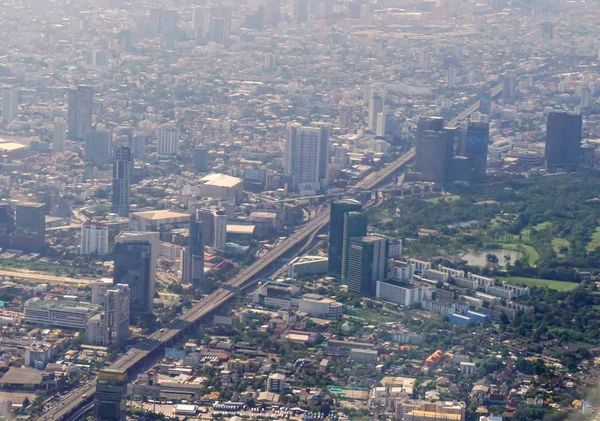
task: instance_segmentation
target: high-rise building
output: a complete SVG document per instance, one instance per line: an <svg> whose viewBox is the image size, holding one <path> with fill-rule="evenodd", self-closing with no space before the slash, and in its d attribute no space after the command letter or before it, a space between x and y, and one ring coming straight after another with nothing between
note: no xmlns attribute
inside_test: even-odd
<svg viewBox="0 0 600 421"><path fill-rule="evenodd" d="M377 114L376 130L375 133L378 136L382 137L386 136L386 132L388 116L388 110L384 107L381 112Z"/></svg>
<svg viewBox="0 0 600 421"><path fill-rule="evenodd" d="M457 70L455 66L449 66L447 70L446 79L448 88L449 87L455 87L457 84Z"/></svg>
<svg viewBox="0 0 600 421"><path fill-rule="evenodd" d="M15 120L18 114L19 98L19 90L15 88L2 88L2 122L5 124L9 123L14 120Z"/></svg>
<svg viewBox="0 0 600 421"><path fill-rule="evenodd" d="M468 157L469 161L469 169L471 181L476 182L482 182L485 178L487 166L487 159L489 140L489 123L481 122L469 122L467 129L466 143L465 147L464 156Z"/></svg>
<svg viewBox="0 0 600 421"><path fill-rule="evenodd" d="M331 202L330 211L328 261L328 273L332 276L341 277L343 256L344 227L345 217L345 213L353 211L362 211L362 204L355 200L336 200Z"/></svg>
<svg viewBox="0 0 600 421"><path fill-rule="evenodd" d="M224 209L210 208L197 209L196 216L196 220L202 222L201 228L203 241L205 245L209 245L218 250L226 250L226 238L227 214Z"/></svg>
<svg viewBox="0 0 600 421"><path fill-rule="evenodd" d="M419 180L440 183L445 183L450 181L450 170L452 161L454 142L454 131L451 129L444 129L444 119L437 117L423 117L418 120L417 131L415 137L416 151L414 168L419 174Z"/></svg>
<svg viewBox="0 0 600 421"><path fill-rule="evenodd" d="M126 403L127 375L125 371L117 369L105 368L98 372L96 384L95 403L95 421L125 421L126 417Z"/></svg>
<svg viewBox="0 0 600 421"><path fill-rule="evenodd" d="M114 148L112 194L112 203L111 212L116 213L121 216L127 217L129 212L130 192L131 179L133 174L134 164L133 156L130 147L120 145Z"/></svg>
<svg viewBox="0 0 600 421"><path fill-rule="evenodd" d="M550 22L543 22L541 25L541 29L542 39L545 41L550 41L553 39L554 31L554 25Z"/></svg>
<svg viewBox="0 0 600 421"><path fill-rule="evenodd" d="M57 153L62 153L65 149L67 124L64 118L60 117L56 117L54 121L54 136L53 151Z"/></svg>
<svg viewBox="0 0 600 421"><path fill-rule="evenodd" d="M151 313L153 305L157 263L160 244L159 233L151 232L125 232L115 238L114 282L130 285L130 309L132 315L142 315Z"/></svg>
<svg viewBox="0 0 600 421"><path fill-rule="evenodd" d="M561 112L551 112L548 117L546 135L545 158L545 166L550 171L577 171L580 159L581 151L582 129L582 116Z"/></svg>
<svg viewBox="0 0 600 421"><path fill-rule="evenodd" d="M79 85L77 88L70 89L68 95L68 138L74 140L83 140L86 134L92 127L93 101L93 90L92 86Z"/></svg>
<svg viewBox="0 0 600 421"><path fill-rule="evenodd" d="M508 71L504 73L503 92L503 100L505 104L512 104L516 101L517 93L517 86L518 80L515 71Z"/></svg>
<svg viewBox="0 0 600 421"><path fill-rule="evenodd" d="M179 143L180 133L174 126L167 124L161 126L158 130L157 147L157 153L160 155L177 155L179 151Z"/></svg>
<svg viewBox="0 0 600 421"><path fill-rule="evenodd" d="M327 176L329 147L328 132L327 128L319 127L304 127L298 124L293 124L288 127L287 140L285 159L285 165L286 173L292 176L294 181L294 189L306 194L313 194L327 186Z"/></svg>
<svg viewBox="0 0 600 421"><path fill-rule="evenodd" d="M151 139L151 136L144 135L140 133L136 133L131 139L130 145L132 153L135 159L140 161L144 161L145 157L145 153L146 145L150 143Z"/></svg>
<svg viewBox="0 0 600 421"><path fill-rule="evenodd" d="M215 211L214 216L214 245L215 249L222 251L226 249L226 239L227 219L227 215L225 210L220 209Z"/></svg>
<svg viewBox="0 0 600 421"><path fill-rule="evenodd" d="M124 284L117 284L107 290L104 305L104 313L107 336L107 345L121 347L125 345L129 337L130 300L130 289L128 285Z"/></svg>
<svg viewBox="0 0 600 421"><path fill-rule="evenodd" d="M352 211L344 213L344 229L343 236L342 259L341 282L347 282L348 264L348 257L350 241L351 238L367 236L368 219L366 213L361 211Z"/></svg>
<svg viewBox="0 0 600 421"><path fill-rule="evenodd" d="M202 228L203 222L197 221L191 221L190 225L188 246L185 254L184 269L184 280L190 283L197 289L202 287L204 279L204 251L203 230Z"/></svg>
<svg viewBox="0 0 600 421"><path fill-rule="evenodd" d="M108 253L109 233L108 225L100 222L93 221L84 223L81 229L81 241L80 254L85 255L104 255Z"/></svg>
<svg viewBox="0 0 600 421"><path fill-rule="evenodd" d="M208 151L206 147L197 146L194 150L194 167L196 171L200 172L204 172L208 170Z"/></svg>
<svg viewBox="0 0 600 421"><path fill-rule="evenodd" d="M370 235L370 236L351 238L349 248L347 283L349 291L366 296L376 296L376 281L386 279L387 275L389 240L385 237L378 235Z"/></svg>
<svg viewBox="0 0 600 421"><path fill-rule="evenodd" d="M232 10L230 7L222 6L215 6L210 8L210 17L209 40L221 45L226 45L228 44L231 28L232 14Z"/></svg>
<svg viewBox="0 0 600 421"><path fill-rule="evenodd" d="M382 112L383 108L383 99L378 92L373 92L369 98L368 121L368 129L372 132L376 132L377 128L377 115Z"/></svg>
<svg viewBox="0 0 600 421"><path fill-rule="evenodd" d="M25 251L36 251L42 248L45 243L45 206L43 203L31 202L22 202L17 205L15 219L15 233L12 244L14 248L21 249Z"/></svg>
<svg viewBox="0 0 600 421"><path fill-rule="evenodd" d="M424 47L419 50L418 63L418 67L423 70L429 70L430 60L430 52L428 48Z"/></svg>
<svg viewBox="0 0 600 421"><path fill-rule="evenodd" d="M87 162L91 162L100 165L108 164L111 160L112 144L112 132L106 131L101 131L91 130L85 133L85 158Z"/></svg>

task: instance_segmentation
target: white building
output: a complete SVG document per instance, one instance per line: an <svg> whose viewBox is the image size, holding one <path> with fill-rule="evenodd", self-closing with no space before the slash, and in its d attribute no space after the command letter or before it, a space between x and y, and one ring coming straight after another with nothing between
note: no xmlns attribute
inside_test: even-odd
<svg viewBox="0 0 600 421"><path fill-rule="evenodd" d="M286 386L285 379L285 375L280 373L273 373L268 376L267 381L267 392L279 393L284 390Z"/></svg>
<svg viewBox="0 0 600 421"><path fill-rule="evenodd" d="M198 191L199 197L208 197L218 199L227 200L229 199L233 201L237 204L241 203L243 196L244 181L240 178L218 173L213 173L205 176L200 180Z"/></svg>
<svg viewBox="0 0 600 421"><path fill-rule="evenodd" d="M221 251L226 249L227 222L227 214L220 212L215 212L214 217L214 248Z"/></svg>
<svg viewBox="0 0 600 421"><path fill-rule="evenodd" d="M329 141L328 130L323 127L305 127L296 123L288 126L286 150L284 162L284 166L286 173L293 176L294 189L303 194L311 195L326 187L328 183L327 176L329 157Z"/></svg>
<svg viewBox="0 0 600 421"><path fill-rule="evenodd" d="M18 114L19 98L19 90L15 88L4 88L2 91L2 122L5 124L9 123L14 120L15 120Z"/></svg>
<svg viewBox="0 0 600 421"><path fill-rule="evenodd" d="M86 329L89 319L100 310L100 306L88 303L65 300L60 300L44 301L35 299L31 299L25 303L24 310L24 321L27 323L38 324L48 326L56 326L79 329Z"/></svg>
<svg viewBox="0 0 600 421"><path fill-rule="evenodd" d="M394 239L390 239L388 257L391 259L397 259L402 257L402 240L393 238Z"/></svg>
<svg viewBox="0 0 600 421"><path fill-rule="evenodd" d="M322 274L327 273L328 265L328 258L320 256L298 256L289 263L287 269L287 275L292 278Z"/></svg>
<svg viewBox="0 0 600 421"><path fill-rule="evenodd" d="M389 264L389 271L388 278L405 281L412 281L414 276L414 266L405 262L400 261L396 260L391 260Z"/></svg>
<svg viewBox="0 0 600 421"><path fill-rule="evenodd" d="M88 343L93 345L102 346L121 346L125 344L129 336L130 298L130 290L128 285L121 284L117 284L106 290L104 301L104 311L96 315L89 320L86 331Z"/></svg>
<svg viewBox="0 0 600 421"><path fill-rule="evenodd" d="M431 263L427 261L424 261L413 258L408 258L408 263L414 267L414 271L419 273L423 273L426 269L431 269Z"/></svg>
<svg viewBox="0 0 600 421"><path fill-rule="evenodd" d="M412 305L421 303L423 299L427 298L431 296L431 292L430 290L434 288L425 285L404 283L389 281L377 281L376 292L376 297L385 301L393 302L407 307Z"/></svg>
<svg viewBox="0 0 600 421"><path fill-rule="evenodd" d="M343 305L340 303L331 299L315 294L305 294L302 298L298 300L298 310L306 313L310 316L328 318L338 318L342 316L342 311Z"/></svg>
<svg viewBox="0 0 600 421"><path fill-rule="evenodd" d="M56 117L54 121L54 139L53 148L54 152L60 153L64 152L65 148L67 127L67 123L64 118L60 117Z"/></svg>
<svg viewBox="0 0 600 421"><path fill-rule="evenodd" d="M423 273L423 277L430 279L435 280L442 283L447 282L449 278L449 274L445 273L445 272L433 269L426 269Z"/></svg>
<svg viewBox="0 0 600 421"><path fill-rule="evenodd" d="M157 151L158 155L177 155L179 151L179 143L180 133L173 125L166 124L159 127L157 131Z"/></svg>
<svg viewBox="0 0 600 421"><path fill-rule="evenodd" d="M112 278L102 278L97 280L92 283L92 287L91 300L92 304L100 305L104 305L105 295L106 297L106 291L112 287L114 283Z"/></svg>
<svg viewBox="0 0 600 421"><path fill-rule="evenodd" d="M467 376L471 376L475 374L475 371L476 367L475 363L467 362L460 362L460 370L461 374Z"/></svg>
<svg viewBox="0 0 600 421"><path fill-rule="evenodd" d="M105 224L93 221L94 222L88 222L83 225L81 229L81 244L80 253L83 255L104 255L108 253L109 231L108 226Z"/></svg>
<svg viewBox="0 0 600 421"><path fill-rule="evenodd" d="M464 271L446 267L441 265L438 269L438 270L444 273L446 273L451 277L453 278L464 277Z"/></svg>

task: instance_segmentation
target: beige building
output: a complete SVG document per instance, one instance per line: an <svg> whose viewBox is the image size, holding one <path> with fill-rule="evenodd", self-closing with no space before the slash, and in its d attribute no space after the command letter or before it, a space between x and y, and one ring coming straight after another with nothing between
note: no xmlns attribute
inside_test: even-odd
<svg viewBox="0 0 600 421"><path fill-rule="evenodd" d="M226 200L232 200L237 204L241 203L243 196L243 179L223 174L212 173L207 175L200 180L199 191L199 197L205 197L216 198Z"/></svg>
<svg viewBox="0 0 600 421"><path fill-rule="evenodd" d="M131 213L129 225L131 231L149 231L154 232L165 231L169 231L180 228L188 228L191 217L190 213L185 213L169 210L153 210L149 211L146 211Z"/></svg>

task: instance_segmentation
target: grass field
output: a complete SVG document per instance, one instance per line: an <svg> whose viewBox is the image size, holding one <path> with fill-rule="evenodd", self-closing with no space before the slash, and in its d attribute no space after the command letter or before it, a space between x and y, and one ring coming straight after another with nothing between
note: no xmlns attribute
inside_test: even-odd
<svg viewBox="0 0 600 421"><path fill-rule="evenodd" d="M564 256L564 254L560 252L560 249L565 247L569 249L570 248L570 244L568 240L561 238L556 237L558 238L553 238L552 243L552 247L555 253L560 257Z"/></svg>
<svg viewBox="0 0 600 421"><path fill-rule="evenodd" d="M546 287L557 291L564 292L572 290L580 284L570 282L566 282L543 279L520 277L509 277L505 278L500 278L510 283L542 288Z"/></svg>
<svg viewBox="0 0 600 421"><path fill-rule="evenodd" d="M355 316L358 317L363 318L372 322L384 323L397 321L397 318L390 315L379 314L370 309L365 308L356 310Z"/></svg>
<svg viewBox="0 0 600 421"><path fill-rule="evenodd" d="M425 201L432 203L439 203L442 201L452 202L453 201L459 200L461 196L459 195L448 195L446 196L436 197L428 199Z"/></svg>
<svg viewBox="0 0 600 421"><path fill-rule="evenodd" d="M505 243L500 245L507 250L513 250L521 252L527 257L530 266L534 267L536 263L540 256L538 252L532 246L523 244Z"/></svg>
<svg viewBox="0 0 600 421"><path fill-rule="evenodd" d="M592 251L599 247L600 247L600 227L597 227L592 235L592 240L588 243L587 248L587 252Z"/></svg>

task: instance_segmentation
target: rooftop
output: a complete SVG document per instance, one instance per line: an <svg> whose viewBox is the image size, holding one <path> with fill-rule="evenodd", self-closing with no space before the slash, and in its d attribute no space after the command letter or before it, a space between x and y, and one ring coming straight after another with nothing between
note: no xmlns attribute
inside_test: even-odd
<svg viewBox="0 0 600 421"><path fill-rule="evenodd" d="M174 218L185 218L185 217L189 218L192 216L188 213L183 213L175 211L169 210L152 210L148 211L134 212L131 217L136 217L148 219L153 220L158 220Z"/></svg>
<svg viewBox="0 0 600 421"><path fill-rule="evenodd" d="M11 367L7 373L0 379L0 384L25 385L38 385L42 383L42 371L28 367Z"/></svg>
<svg viewBox="0 0 600 421"><path fill-rule="evenodd" d="M36 309L53 310L63 310L83 312L88 312L100 310L100 306L93 304L85 302L79 302L68 300L56 300L46 301L33 299L26 302L25 305L26 308Z"/></svg>
<svg viewBox="0 0 600 421"><path fill-rule="evenodd" d="M200 180L201 184L208 185L226 187L234 187L243 182L241 178L234 177L229 175L213 173L214 174L209 174L204 177Z"/></svg>

